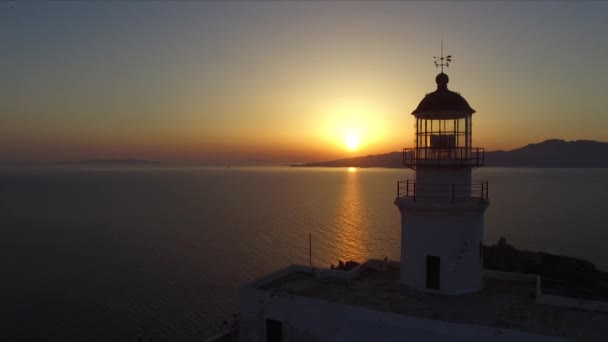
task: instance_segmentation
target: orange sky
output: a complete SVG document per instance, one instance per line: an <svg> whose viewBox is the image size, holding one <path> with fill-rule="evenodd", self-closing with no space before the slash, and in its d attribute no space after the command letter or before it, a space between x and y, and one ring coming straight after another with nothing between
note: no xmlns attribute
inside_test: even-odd
<svg viewBox="0 0 608 342"><path fill-rule="evenodd" d="M600 65L608 49L603 33L608 31L606 3L477 3L348 2L276 3L189 3L76 3L50 3L0 4L1 55L0 72L0 162L68 160L98 158L129 158L221 164L250 160L285 162L313 161L396 151L413 145L414 120L410 114L425 94L435 90L433 58L443 37L446 51L455 58L447 72L450 76L449 88L462 94L474 109L473 144L490 150L514 148L551 138L608 140L605 87L608 71ZM357 147L347 147L347 138Z"/></svg>

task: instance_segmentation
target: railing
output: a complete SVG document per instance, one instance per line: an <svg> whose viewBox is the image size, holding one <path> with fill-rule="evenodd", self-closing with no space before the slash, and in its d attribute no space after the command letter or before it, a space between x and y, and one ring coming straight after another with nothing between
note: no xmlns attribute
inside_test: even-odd
<svg viewBox="0 0 608 342"><path fill-rule="evenodd" d="M426 166L462 166L479 167L484 165L485 159L484 149L476 147L464 147L442 148L419 147L417 148L403 148L403 164L407 167L414 168L421 165Z"/></svg>
<svg viewBox="0 0 608 342"><path fill-rule="evenodd" d="M489 190L487 181L472 182L471 184L444 184L418 183L411 180L397 181L397 197L400 198L404 197L413 199L413 201L431 199L436 200L438 199L452 202L452 203L469 201L473 198L483 202L487 201Z"/></svg>

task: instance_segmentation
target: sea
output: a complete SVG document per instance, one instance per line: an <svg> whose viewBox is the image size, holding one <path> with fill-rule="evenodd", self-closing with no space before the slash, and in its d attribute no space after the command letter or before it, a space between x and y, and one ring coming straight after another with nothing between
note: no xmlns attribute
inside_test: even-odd
<svg viewBox="0 0 608 342"><path fill-rule="evenodd" d="M400 214L394 203L398 180L413 179L413 171L406 169L358 168L244 167L178 167L56 166L52 167L0 167L0 297L1 341L171 341L198 341L218 331L223 320L231 321L238 308L236 300L238 287L267 273L292 264L308 265L311 251L313 266L327 267L341 260L364 260L368 258L400 259ZM567 255L588 260L608 271L608 169L481 168L474 171L474 180L488 180L490 203L485 216L484 243L491 244L503 237L517 248Z"/></svg>

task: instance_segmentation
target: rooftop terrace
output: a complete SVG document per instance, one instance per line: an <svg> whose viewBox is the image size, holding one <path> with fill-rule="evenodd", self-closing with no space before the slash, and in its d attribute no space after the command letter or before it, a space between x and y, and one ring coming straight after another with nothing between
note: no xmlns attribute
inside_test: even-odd
<svg viewBox="0 0 608 342"><path fill-rule="evenodd" d="M587 311L536 304L534 298L536 283L533 281L485 278L485 289L478 293L454 296L442 295L414 290L401 285L399 280L400 272L398 263L376 261L360 269L351 271L354 276L351 280L332 277L320 277L318 273L303 267L272 280L257 283L256 288L271 292L275 295L286 294L295 295L363 307L375 310L399 313L406 315L458 323L482 325L525 331L536 334L565 337L578 341L604 341L608 335L608 313Z"/></svg>

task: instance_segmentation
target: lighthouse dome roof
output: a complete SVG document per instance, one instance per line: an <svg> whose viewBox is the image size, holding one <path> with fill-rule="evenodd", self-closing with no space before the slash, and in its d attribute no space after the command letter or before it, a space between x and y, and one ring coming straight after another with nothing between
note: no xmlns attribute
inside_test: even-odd
<svg viewBox="0 0 608 342"><path fill-rule="evenodd" d="M442 72L436 76L437 90L426 95L419 104L412 114L419 118L434 119L456 119L468 116L476 112L459 93L448 90L447 86L449 79L447 75Z"/></svg>

